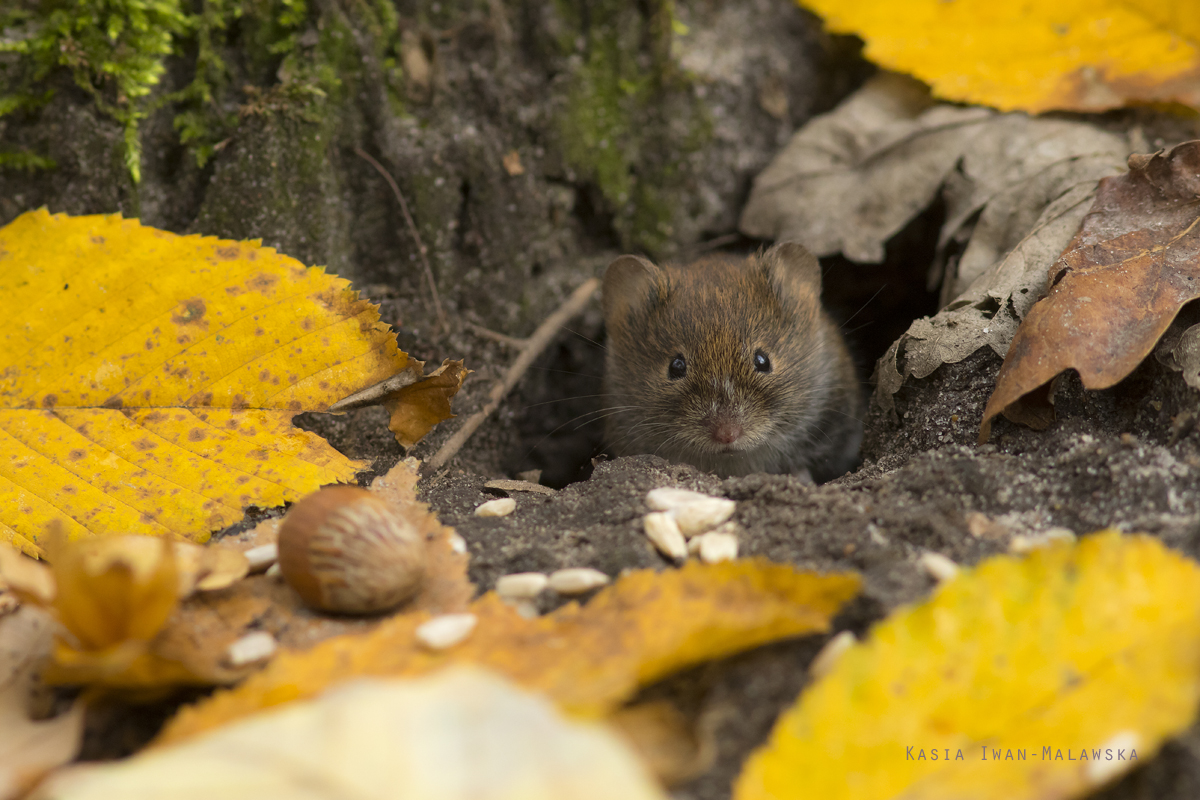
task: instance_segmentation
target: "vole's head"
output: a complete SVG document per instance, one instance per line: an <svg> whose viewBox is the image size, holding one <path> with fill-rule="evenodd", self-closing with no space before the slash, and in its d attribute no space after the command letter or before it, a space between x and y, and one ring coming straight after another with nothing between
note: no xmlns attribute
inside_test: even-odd
<svg viewBox="0 0 1200 800"><path fill-rule="evenodd" d="M642 258L626 255L611 263L604 278L603 301L609 344L607 378L611 404L624 406L620 423L627 429L612 432L617 452L652 452L722 472L721 462L738 455L787 446L782 434L803 428L827 390L814 378L831 370L825 319L819 301L821 278L817 259L797 243L784 243L749 259L709 257L685 266L657 266Z"/></svg>

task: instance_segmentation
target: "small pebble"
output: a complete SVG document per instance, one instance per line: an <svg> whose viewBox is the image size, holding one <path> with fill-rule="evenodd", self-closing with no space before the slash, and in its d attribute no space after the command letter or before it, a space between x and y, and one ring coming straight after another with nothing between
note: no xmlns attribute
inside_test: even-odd
<svg viewBox="0 0 1200 800"><path fill-rule="evenodd" d="M535 597L543 591L549 582L547 576L539 572L527 572L504 575L497 579L495 588L498 595L506 599L530 599Z"/></svg>
<svg viewBox="0 0 1200 800"><path fill-rule="evenodd" d="M973 538L995 540L1004 538L1008 533L1007 528L1001 523L980 512L970 512L965 519L968 532Z"/></svg>
<svg viewBox="0 0 1200 800"><path fill-rule="evenodd" d="M665 556L676 561L686 560L687 554L687 544L672 514L668 512L653 512L644 516L643 520L644 530L647 536L658 550Z"/></svg>
<svg viewBox="0 0 1200 800"><path fill-rule="evenodd" d="M415 635L419 643L432 650L442 650L453 646L465 640L473 630L477 622L476 615L468 613L439 615L418 626L415 631Z"/></svg>
<svg viewBox="0 0 1200 800"><path fill-rule="evenodd" d="M847 650L858 641L852 631L842 631L831 638L821 649L811 663L809 669L813 678L819 678L829 673Z"/></svg>
<svg viewBox="0 0 1200 800"><path fill-rule="evenodd" d="M272 656L277 650L277 642L271 634L259 630L242 637L230 645L226 654L226 660L232 667L239 667L266 660Z"/></svg>
<svg viewBox="0 0 1200 800"><path fill-rule="evenodd" d="M548 579L549 587L560 594L567 595L581 594L606 585L610 582L610 578L604 573L590 568L569 568L558 570L551 574Z"/></svg>
<svg viewBox="0 0 1200 800"><path fill-rule="evenodd" d="M276 543L271 543L246 550L243 554L249 563L249 574L256 574L265 571L278 560L278 547Z"/></svg>
<svg viewBox="0 0 1200 800"><path fill-rule="evenodd" d="M949 558L942 554L930 551L921 554L917 562L927 574L939 583L947 581L957 576L959 569L958 565Z"/></svg>
<svg viewBox="0 0 1200 800"><path fill-rule="evenodd" d="M461 535L452 532L449 537L449 541L452 552L461 555L468 553L468 547L466 542Z"/></svg>
<svg viewBox="0 0 1200 800"><path fill-rule="evenodd" d="M667 487L663 487L649 491L646 497L646 503L652 511L671 511L688 504L712 498L708 495L689 490Z"/></svg>
<svg viewBox="0 0 1200 800"><path fill-rule="evenodd" d="M481 517L502 517L510 514L516 509L516 501L512 498L500 498L484 502L475 509L474 514Z"/></svg>
<svg viewBox="0 0 1200 800"><path fill-rule="evenodd" d="M1126 760L1117 759L1109 760L1096 759L1088 762L1083 768L1085 778L1092 786L1096 786L1107 783L1114 777L1133 767L1127 755L1132 751L1143 745L1142 738L1137 731L1131 730L1118 731L1101 746L1101 752L1110 751L1114 754L1121 750L1125 750Z"/></svg>
<svg viewBox="0 0 1200 800"><path fill-rule="evenodd" d="M701 542L699 548L699 556L701 561L707 564L712 564L724 561L731 561L737 559L738 549L738 538L732 534L713 531L697 537Z"/></svg>

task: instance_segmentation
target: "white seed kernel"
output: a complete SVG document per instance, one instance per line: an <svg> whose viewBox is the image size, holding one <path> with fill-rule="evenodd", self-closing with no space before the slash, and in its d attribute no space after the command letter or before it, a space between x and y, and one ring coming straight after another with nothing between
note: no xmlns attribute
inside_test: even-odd
<svg viewBox="0 0 1200 800"><path fill-rule="evenodd" d="M940 583L950 580L957 576L959 569L958 565L948 557L939 553L930 551L922 554L917 561L920 566L930 577Z"/></svg>
<svg viewBox="0 0 1200 800"><path fill-rule="evenodd" d="M1101 753L1110 750L1117 752L1125 750L1125 757L1111 760L1091 760L1084 768L1085 779L1093 786L1109 782L1113 778L1131 768L1136 763L1129 759L1128 752L1136 749L1141 743L1141 737L1135 730L1123 730L1110 737L1101 748Z"/></svg>
<svg viewBox="0 0 1200 800"><path fill-rule="evenodd" d="M678 527L685 537L689 537L703 533L719 526L731 517L737 505L734 501L722 498L709 497L702 500L679 507L673 511Z"/></svg>
<svg viewBox="0 0 1200 800"><path fill-rule="evenodd" d="M674 516L668 512L653 512L643 517L643 523L645 534L655 546L664 556L677 561L685 560L687 556L687 543L679 529Z"/></svg>
<svg viewBox="0 0 1200 800"><path fill-rule="evenodd" d="M265 572L266 577L274 579L282 579L282 570L278 562L276 562L269 567Z"/></svg>
<svg viewBox="0 0 1200 800"><path fill-rule="evenodd" d="M261 631L257 631L244 636L231 644L226 652L226 660L232 667L238 667L266 660L274 654L277 648L277 642L271 634Z"/></svg>
<svg viewBox="0 0 1200 800"><path fill-rule="evenodd" d="M829 673L834 667L844 653L858 641L852 631L842 631L831 638L821 649L811 663L809 669L813 678L820 678Z"/></svg>
<svg viewBox="0 0 1200 800"><path fill-rule="evenodd" d="M516 501L512 498L500 498L492 500L483 503L475 509L474 514L481 517L500 517L509 515L516 509Z"/></svg>
<svg viewBox="0 0 1200 800"><path fill-rule="evenodd" d="M253 547L243 553L250 565L249 570L251 575L265 571L278 560L278 546L274 543Z"/></svg>
<svg viewBox="0 0 1200 800"><path fill-rule="evenodd" d="M415 635L419 643L430 649L437 650L447 649L465 640L473 630L477 622L476 615L468 613L439 615L418 626L415 631Z"/></svg>
<svg viewBox="0 0 1200 800"><path fill-rule="evenodd" d="M646 503L651 510L658 511L671 511L688 504L712 498L710 496L694 491L669 487L662 487L650 491L646 497Z"/></svg>
<svg viewBox="0 0 1200 800"><path fill-rule="evenodd" d="M495 588L498 595L506 599L527 599L534 598L545 589L549 581L546 575L538 572L527 572L504 575L497 579Z"/></svg>
<svg viewBox="0 0 1200 800"><path fill-rule="evenodd" d="M1051 528L1041 533L1033 535L1014 535L1009 543L1009 551L1018 554L1026 553L1058 543L1072 543L1076 541L1076 537L1074 533L1064 528Z"/></svg>
<svg viewBox="0 0 1200 800"><path fill-rule="evenodd" d="M560 594L567 595L581 594L606 585L610 582L610 578L604 573L590 568L569 568L555 571L548 578L549 587Z"/></svg>
<svg viewBox="0 0 1200 800"><path fill-rule="evenodd" d="M1077 539L1076 535L1072 530L1062 527L1051 527L1044 531L1042 535L1050 542L1067 542L1074 543Z"/></svg>
<svg viewBox="0 0 1200 800"><path fill-rule="evenodd" d="M461 555L468 553L468 547L466 542L461 535L452 532L449 537L449 542L452 552Z"/></svg>
<svg viewBox="0 0 1200 800"><path fill-rule="evenodd" d="M738 552L738 542L737 537L727 533L721 533L713 531L696 538L702 539L699 549L699 556L702 562L710 565L718 562L736 560Z"/></svg>

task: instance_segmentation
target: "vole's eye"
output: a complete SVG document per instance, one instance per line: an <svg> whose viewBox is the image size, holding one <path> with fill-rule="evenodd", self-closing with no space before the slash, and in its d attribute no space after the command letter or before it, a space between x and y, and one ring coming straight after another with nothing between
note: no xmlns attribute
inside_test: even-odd
<svg viewBox="0 0 1200 800"><path fill-rule="evenodd" d="M682 355L676 355L671 362L668 369L668 375L669 379L674 380L682 379L686 374L687 367L685 359Z"/></svg>
<svg viewBox="0 0 1200 800"><path fill-rule="evenodd" d="M772 370L772 364L767 354L763 350L759 350L754 353L753 361L754 367L757 372L764 373L770 373Z"/></svg>

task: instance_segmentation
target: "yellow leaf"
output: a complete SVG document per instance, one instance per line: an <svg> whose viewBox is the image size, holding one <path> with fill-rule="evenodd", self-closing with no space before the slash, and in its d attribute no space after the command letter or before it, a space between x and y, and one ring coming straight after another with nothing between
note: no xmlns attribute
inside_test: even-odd
<svg viewBox="0 0 1200 800"><path fill-rule="evenodd" d="M51 543L52 569L55 578L56 592L53 607L60 622L85 650L102 650L131 640L145 642L156 636L179 601L179 581L173 543L166 540L135 537L121 537L69 543Z"/></svg>
<svg viewBox="0 0 1200 800"><path fill-rule="evenodd" d="M798 0L824 18L831 32L856 34L866 41L865 56L888 69L910 73L931 85L935 94L945 99L988 105L1004 110L1046 111L1051 110L1100 111L1136 103L1174 102L1200 109L1200 19L1191 0L1062 0L1050 3L1015 3L990 0L912 0L900 4L891 0L861 0L849 3L832 0Z"/></svg>
<svg viewBox="0 0 1200 800"><path fill-rule="evenodd" d="M778 723L767 746L753 755L736 785L735 800L810 798L869 800L1057 798L1077 797L1151 757L1165 739L1190 725L1200 696L1200 567L1150 537L1104 532L1074 544L1039 550L1027 558L995 557L942 586L931 601L891 616L873 630L867 641L845 652L830 673L810 687Z"/></svg>
<svg viewBox="0 0 1200 800"><path fill-rule="evenodd" d="M63 519L70 539L87 534L171 534L203 542L211 531L240 520L246 505L277 506L329 483L351 479L359 467L313 434L291 427L291 417L302 411L319 411L346 394L400 371L408 361L374 306L358 297L345 281L253 243L174 235L116 216L67 217L40 210L24 214L0 232L0 420L0 538L36 555L41 531L51 519Z"/></svg>
<svg viewBox="0 0 1200 800"><path fill-rule="evenodd" d="M628 574L597 594L584 608L572 603L547 616L527 620L490 592L469 607L479 621L468 640L444 652L421 649L414 636L415 628L430 617L425 612L393 617L371 632L331 639L304 653L285 653L238 687L180 712L159 737L160 743L178 740L274 705L313 696L333 684L355 676L406 676L422 674L450 663L474 663L488 667L526 687L543 691L569 712L590 716L604 715L629 698L637 688L687 666L783 638L825 630L833 613L859 590L859 577L847 574L820 576L763 561L748 560L711 565L689 564L682 569L659 573L648 569Z"/></svg>

